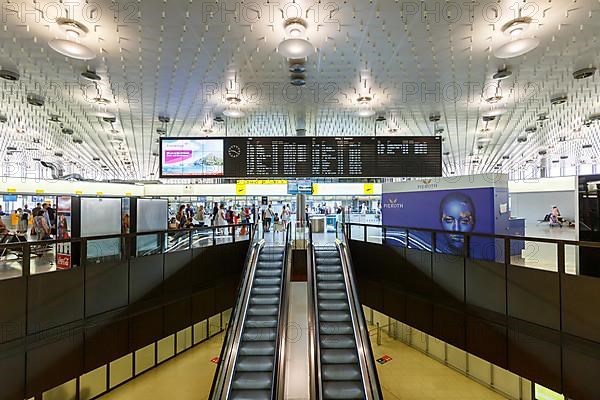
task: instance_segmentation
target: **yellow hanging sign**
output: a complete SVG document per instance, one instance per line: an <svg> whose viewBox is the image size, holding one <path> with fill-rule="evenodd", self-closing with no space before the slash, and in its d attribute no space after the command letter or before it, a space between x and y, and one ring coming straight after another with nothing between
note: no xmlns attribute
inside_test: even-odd
<svg viewBox="0 0 600 400"><path fill-rule="evenodd" d="M239 180L236 184L236 195L241 196L247 195L246 194L246 184L244 183L240 183L240 181Z"/></svg>
<svg viewBox="0 0 600 400"><path fill-rule="evenodd" d="M76 190L75 193L77 195L82 195L83 193L84 192L80 190Z"/></svg>
<svg viewBox="0 0 600 400"><path fill-rule="evenodd" d="M17 190L14 188L8 188L7 191L9 193L15 193Z"/></svg>
<svg viewBox="0 0 600 400"><path fill-rule="evenodd" d="M125 195L127 197L131 197L132 195L132 193L130 192L126 192Z"/></svg>
<svg viewBox="0 0 600 400"><path fill-rule="evenodd" d="M42 189L36 189L36 194L43 194L45 191Z"/></svg>
<svg viewBox="0 0 600 400"><path fill-rule="evenodd" d="M368 195L373 195L374 193L374 184L370 183L365 183L363 187L363 194Z"/></svg>
<svg viewBox="0 0 600 400"><path fill-rule="evenodd" d="M314 195L318 195L319 193L319 185L316 183L312 183L312 194Z"/></svg>
<svg viewBox="0 0 600 400"><path fill-rule="evenodd" d="M98 196L102 196L103 194L103 192L96 192L97 197Z"/></svg>

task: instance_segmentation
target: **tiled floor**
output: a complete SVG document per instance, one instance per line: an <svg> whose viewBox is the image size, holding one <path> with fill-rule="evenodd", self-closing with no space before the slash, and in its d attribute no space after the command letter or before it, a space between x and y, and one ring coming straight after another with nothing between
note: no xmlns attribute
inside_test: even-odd
<svg viewBox="0 0 600 400"><path fill-rule="evenodd" d="M214 357L218 357L221 350L224 334L219 334L205 342L166 362L160 366L149 371L100 398L104 400L135 400L139 399L150 400L175 399L180 400L202 400L208 398L216 367L210 360Z"/></svg>
<svg viewBox="0 0 600 400"><path fill-rule="evenodd" d="M504 400L504 397L474 381L454 370L410 347L385 335L382 335L382 343L379 347L372 338L373 355L376 359L387 354L393 359L384 365L377 364L378 373L384 397L387 400L393 399L412 400Z"/></svg>

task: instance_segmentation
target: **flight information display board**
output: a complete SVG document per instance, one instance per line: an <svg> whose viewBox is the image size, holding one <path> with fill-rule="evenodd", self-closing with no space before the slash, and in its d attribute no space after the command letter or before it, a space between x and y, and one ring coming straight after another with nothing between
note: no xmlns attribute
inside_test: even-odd
<svg viewBox="0 0 600 400"><path fill-rule="evenodd" d="M434 177L442 175L441 151L442 143L440 136L391 136L369 137L240 137L218 138L162 138L160 143L161 153L160 177L167 178L213 177L248 178L280 177L285 178L342 177Z"/></svg>

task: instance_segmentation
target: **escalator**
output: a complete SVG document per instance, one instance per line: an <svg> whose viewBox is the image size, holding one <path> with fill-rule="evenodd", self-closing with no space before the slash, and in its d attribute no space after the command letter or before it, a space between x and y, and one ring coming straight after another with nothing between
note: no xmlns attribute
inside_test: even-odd
<svg viewBox="0 0 600 400"><path fill-rule="evenodd" d="M287 324L287 299L285 294L289 271L287 253L287 240L285 246L266 246L263 240L253 245L248 256L246 269L221 354L219 366L217 370L209 398L215 399L251 400L280 398L284 379L283 375L285 328Z"/></svg>
<svg viewBox="0 0 600 400"><path fill-rule="evenodd" d="M382 397L363 313L358 297L349 255L343 242L338 241L335 245L319 246L311 245L311 252L309 270L309 325L313 333L310 342L312 360L311 371L312 389L311 398L327 400L332 399L381 399Z"/></svg>

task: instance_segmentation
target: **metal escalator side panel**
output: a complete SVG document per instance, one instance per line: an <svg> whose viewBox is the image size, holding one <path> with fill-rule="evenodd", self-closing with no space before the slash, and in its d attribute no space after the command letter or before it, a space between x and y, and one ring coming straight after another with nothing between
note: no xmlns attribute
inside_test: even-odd
<svg viewBox="0 0 600 400"><path fill-rule="evenodd" d="M355 338L362 377L362 381L365 393L366 399L378 400L383 398L376 367L374 361L368 328L365 321L363 309L358 296L356 281L348 248L346 238L344 242L337 240L336 245L339 251L343 266L345 283L347 288L348 300L353 321Z"/></svg>

